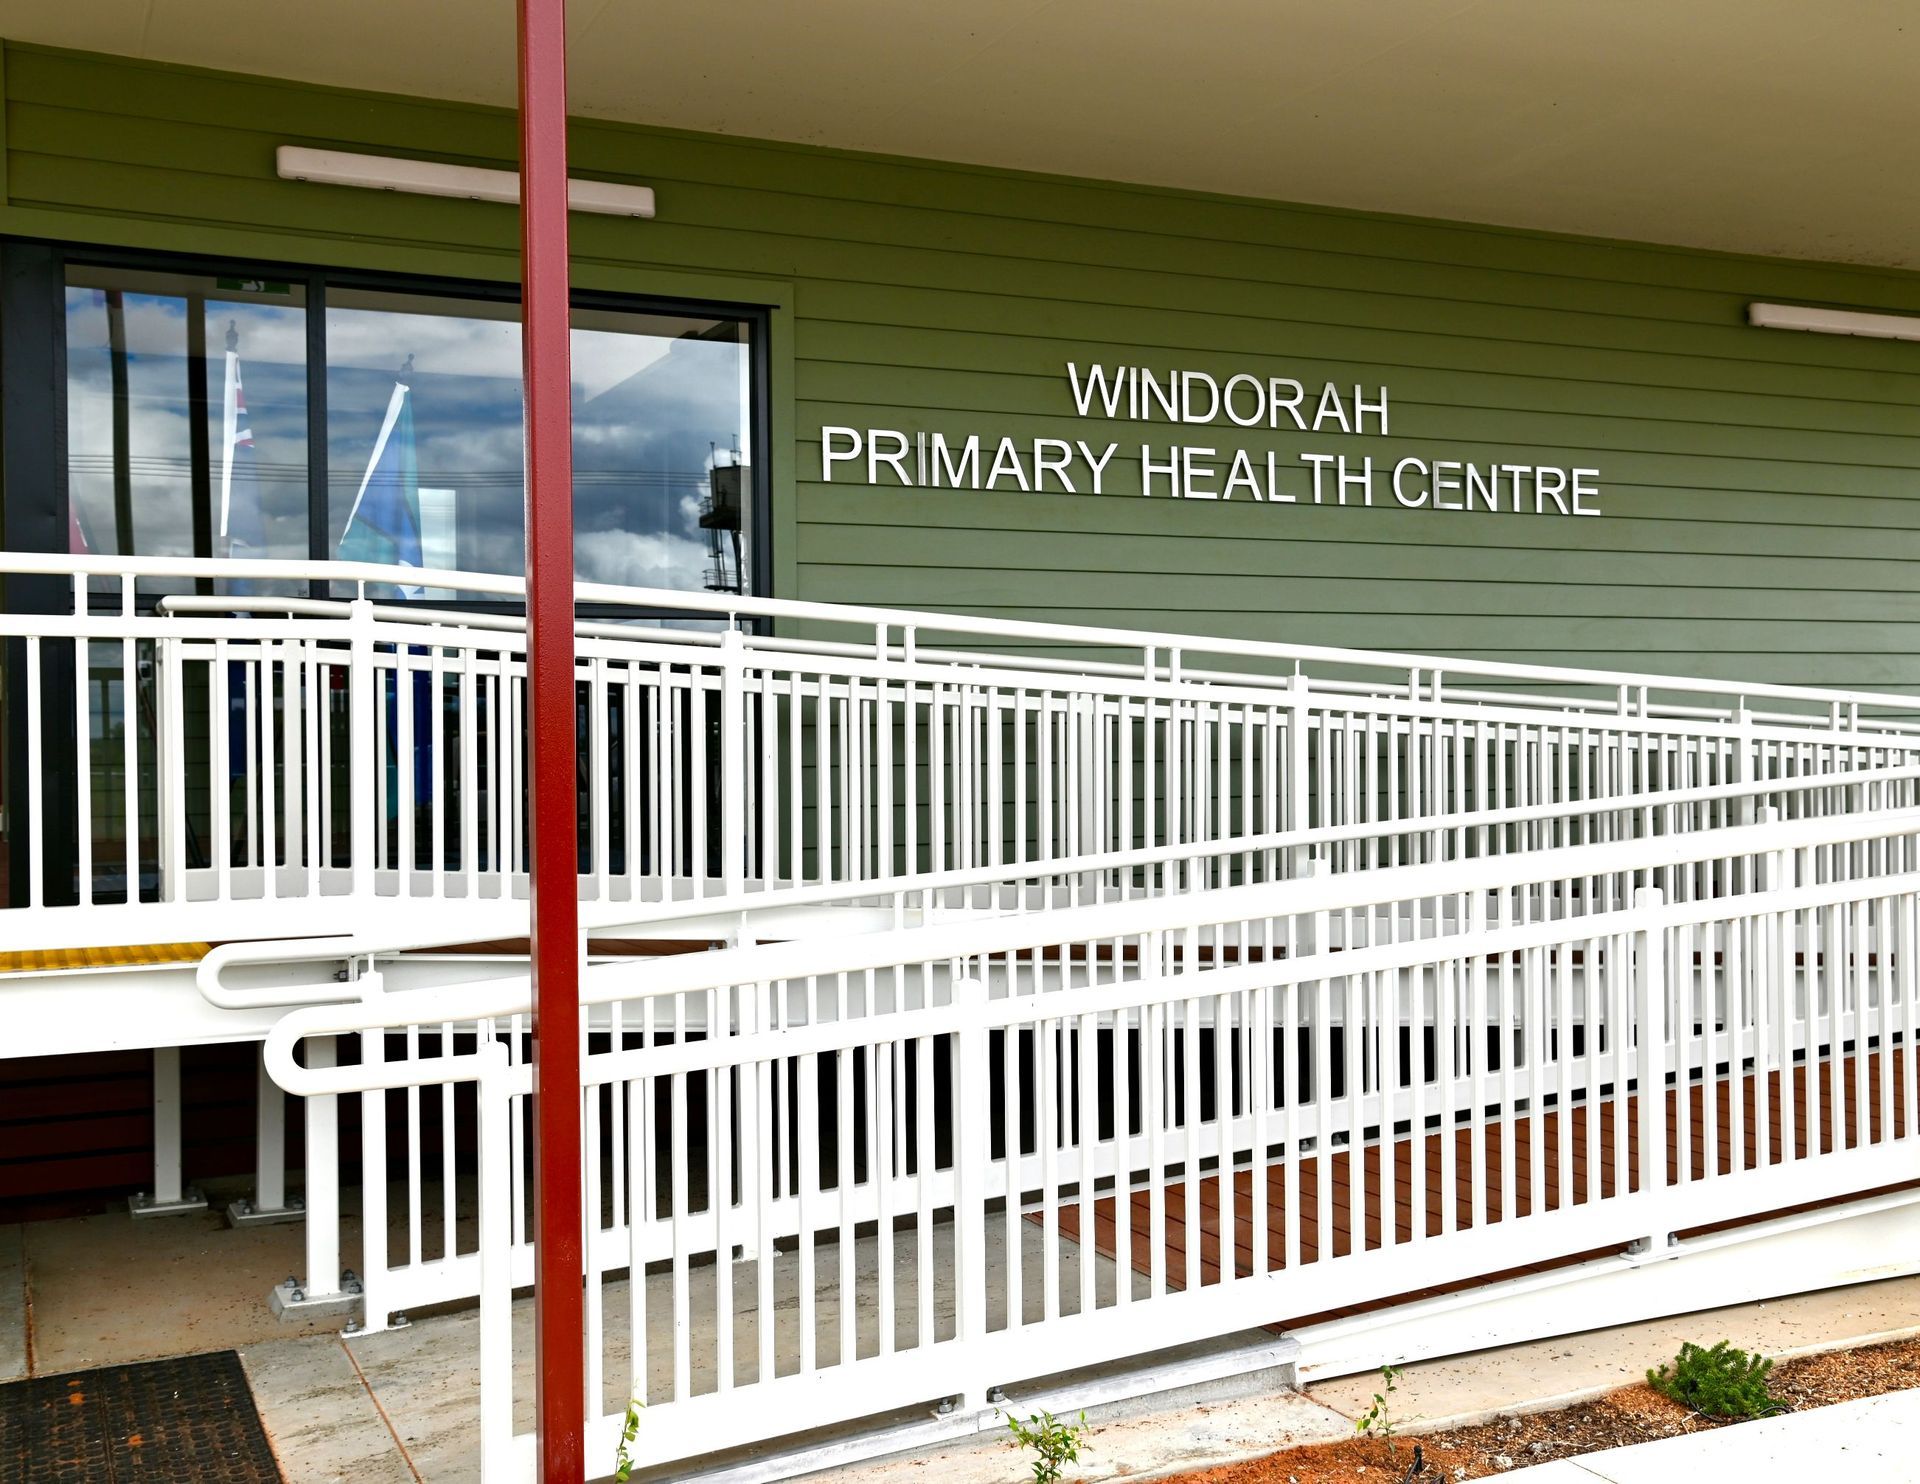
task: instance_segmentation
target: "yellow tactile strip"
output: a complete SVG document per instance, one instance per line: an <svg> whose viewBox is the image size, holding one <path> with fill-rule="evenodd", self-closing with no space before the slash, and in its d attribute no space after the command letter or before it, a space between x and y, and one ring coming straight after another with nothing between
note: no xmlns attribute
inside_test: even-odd
<svg viewBox="0 0 1920 1484"><path fill-rule="evenodd" d="M197 962L211 950L211 945L204 942L106 946L0 952L0 973L40 972L94 968Z"/></svg>

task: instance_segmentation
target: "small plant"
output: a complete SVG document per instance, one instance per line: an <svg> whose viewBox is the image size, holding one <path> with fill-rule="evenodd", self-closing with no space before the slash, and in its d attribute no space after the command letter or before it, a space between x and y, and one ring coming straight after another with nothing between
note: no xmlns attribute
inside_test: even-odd
<svg viewBox="0 0 1920 1484"><path fill-rule="evenodd" d="M618 1484L628 1484L635 1464L631 1451L640 1423L641 1412L645 1404L638 1397L630 1399L625 1415L616 1457L616 1465L613 1476Z"/></svg>
<svg viewBox="0 0 1920 1484"><path fill-rule="evenodd" d="M1712 1417L1751 1418L1786 1410L1785 1405L1769 1395L1766 1382L1774 1361L1733 1348L1724 1340L1707 1349L1685 1342L1674 1362L1647 1372L1648 1385L1672 1400L1699 1413Z"/></svg>
<svg viewBox="0 0 1920 1484"><path fill-rule="evenodd" d="M1010 1433L1018 1447L1034 1450L1036 1456L1031 1465L1035 1484L1057 1484L1065 1464L1077 1461L1087 1428L1085 1414L1081 1413L1077 1423L1064 1423L1044 1410L1024 1420L1010 1417L1008 1423Z"/></svg>
<svg viewBox="0 0 1920 1484"><path fill-rule="evenodd" d="M1391 1412L1391 1400L1397 1388L1397 1381L1401 1373L1398 1367L1389 1364L1382 1367L1383 1390L1373 1393L1371 1405L1360 1414L1355 1424L1355 1432L1387 1441L1390 1453L1397 1450L1395 1435L1398 1424Z"/></svg>

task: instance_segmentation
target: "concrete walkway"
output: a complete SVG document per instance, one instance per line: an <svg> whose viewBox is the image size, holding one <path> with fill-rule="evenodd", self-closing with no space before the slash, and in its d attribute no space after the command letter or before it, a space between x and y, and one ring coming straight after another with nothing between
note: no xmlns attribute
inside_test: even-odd
<svg viewBox="0 0 1920 1484"><path fill-rule="evenodd" d="M1714 1310L1689 1313L1407 1365L1401 1369L1394 1401L1395 1414L1412 1430L1477 1424L1503 1414L1553 1410L1641 1381L1648 1369L1672 1358L1686 1341L1709 1345L1721 1339L1777 1359L1909 1337L1920 1332L1920 1277L1907 1277L1819 1291ZM1305 1392L1320 1404L1357 1419L1381 1384L1377 1371L1311 1383Z"/></svg>
<svg viewBox="0 0 1920 1484"><path fill-rule="evenodd" d="M1914 1450L1920 1446L1920 1391L1902 1391L1686 1436L1664 1439L1537 1466L1524 1473L1528 1484L1698 1484L1702 1481L1833 1478L1851 1484L1910 1484L1920 1473Z"/></svg>
<svg viewBox="0 0 1920 1484"><path fill-rule="evenodd" d="M1091 1418L1079 1462L1065 1474L1072 1484L1103 1484L1107 1481L1152 1479L1265 1455L1298 1445L1339 1441L1354 1436L1352 1421L1288 1389L1236 1396L1225 1386L1217 1390L1146 1398ZM1017 1484L1031 1475L1033 1455L1015 1448L1003 1426L971 1438L870 1463L806 1475L803 1484Z"/></svg>
<svg viewBox="0 0 1920 1484"><path fill-rule="evenodd" d="M286 1484L418 1484L422 1477L409 1458L390 1419L352 1354L337 1335L275 1340L246 1346L239 1353L264 1425L281 1465Z"/></svg>
<svg viewBox="0 0 1920 1484"><path fill-rule="evenodd" d="M117 1212L67 1223L0 1226L0 1380L217 1348L238 1348L289 1484L395 1484L472 1478L472 1439L478 1411L472 1312L423 1317L409 1329L351 1339L278 1326L267 1314L264 1292L301 1261L298 1226L228 1232L212 1217L183 1217L137 1224ZM1907 1278L1637 1324L1406 1367L1396 1409L1411 1427L1474 1420L1505 1411L1544 1409L1631 1382L1686 1340L1728 1339L1779 1356L1860 1344L1920 1330L1920 1278ZM1313 1384L1304 1395L1265 1386L1164 1397L1095 1419L1078 1479L1140 1478L1268 1454L1289 1444L1348 1437L1378 1378L1365 1375ZM1025 1472L1003 1433L994 1432L894 1460L816 1477L816 1484L1005 1483ZM1707 1446L1760 1446L1774 1429L1749 1435L1750 1424L1702 1439ZM1592 1484L1595 1454L1564 1478L1565 1484ZM1851 1471L1845 1478L1920 1478L1920 1466L1883 1476ZM625 1308L614 1284L610 1306L616 1318ZM1527 1477L1551 1484L1554 1477L1536 1467ZM521 1405L530 1392L522 1361ZM1731 1476L1716 1465L1707 1478Z"/></svg>
<svg viewBox="0 0 1920 1484"><path fill-rule="evenodd" d="M1409 1365L1400 1373L1394 1411L1411 1438L1428 1429L1481 1422L1502 1414L1554 1409L1640 1381L1649 1367L1672 1357L1685 1339L1706 1343L1720 1338L1779 1357L1853 1347L1920 1333L1920 1278L1902 1278L1677 1316ZM1170 1398L1093 1425L1075 1480L1141 1479L1262 1457L1296 1444L1346 1439L1380 1385L1377 1372L1313 1383L1303 1392L1203 1400ZM953 1484L1004 1484L1020 1475L1018 1454L997 1434L813 1477L807 1484L911 1484L930 1479ZM1542 1466L1524 1471L1530 1484L1594 1484L1591 1474L1551 1474ZM1715 1459L1703 1474L1696 1462L1686 1484L1742 1477ZM1920 1480L1920 1465L1908 1460L1904 1470L1883 1476L1847 1473L1844 1478ZM1698 1438L1709 1449L1751 1424ZM1632 1475L1633 1484L1670 1475ZM1844 1407L1802 1414L1809 1418Z"/></svg>
<svg viewBox="0 0 1920 1484"><path fill-rule="evenodd" d="M0 1382L25 1378L30 1372L28 1341L29 1299L22 1227L0 1225Z"/></svg>

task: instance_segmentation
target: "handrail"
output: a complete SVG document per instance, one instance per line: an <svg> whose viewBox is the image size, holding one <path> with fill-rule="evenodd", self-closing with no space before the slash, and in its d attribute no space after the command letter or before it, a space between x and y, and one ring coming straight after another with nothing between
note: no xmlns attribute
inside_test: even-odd
<svg viewBox="0 0 1920 1484"><path fill-rule="evenodd" d="M1015 883L1305 848L1401 835L1469 831L1589 815L1660 809L1770 795L1920 780L1920 765L1656 791L1642 794L1326 826L1042 860L879 877L853 882L825 882L642 904L582 903L581 926L588 936L694 920L740 918L769 909L870 902L891 896L896 913L905 909L904 899ZM489 901L486 912L456 931L440 924L397 941L390 935L361 934L227 943L215 948L197 965L196 982L202 997L220 1009L242 1010L358 998L337 992L263 998L228 989L221 980L230 968L430 951L451 945L525 935L526 902ZM1703 859L1743 854L1732 849L1710 851ZM1726 840L1733 828L1711 832L1715 840ZM1487 858L1512 861L1511 853ZM1402 868L1379 867L1371 875Z"/></svg>
<svg viewBox="0 0 1920 1484"><path fill-rule="evenodd" d="M755 653L934 664L946 669L969 666L1070 677L1175 683L1297 693L1309 688L1318 695L1421 701L1413 680L1345 680L1333 677L1214 669L1157 663L1152 665L953 648L918 649L904 630L901 642L824 640L742 633L742 642ZM1596 725L1650 719L1683 722L1694 719L1723 724L1740 714L1755 724L1784 723L1804 728L1810 713L1745 710L1662 701L1637 710L1617 692L1608 697L1474 689L1446 686L1444 704L1462 708L1490 707L1588 713ZM286 613L290 617L351 618L351 600L168 594L157 599L156 608L163 615ZM525 622L519 616L375 601L375 623L524 634ZM717 649L726 643L726 631L637 627L635 623L576 620L576 633L584 638ZM1901 734L1920 731L1920 723L1877 717L1874 727ZM1436 684L1425 704L1441 705L1441 692Z"/></svg>
<svg viewBox="0 0 1920 1484"><path fill-rule="evenodd" d="M1579 921L1543 920L1492 926L1475 935L1471 947L1452 951L1488 961L1556 945L1703 924L1759 912L1788 914L1859 899L1920 892L1920 870L1868 881L1836 881L1786 888L1747 898L1621 906ZM436 1004L431 1013L369 1019L349 1014L352 1004L329 1004L289 1013L266 1037L267 1061L276 1081L297 1095L344 1094L462 1078L459 1068L477 1063L480 1049L394 1061L320 1068L302 1067L291 1049L307 1036L352 1034L422 1023L458 1024L520 1013L506 987L516 981L501 981L495 994L461 1014ZM1177 975L1145 971L1127 987L1130 1009L1252 989L1289 987L1325 979L1360 979L1415 968L1449 955L1444 939L1416 938L1347 949L1332 967L1318 954L1194 970L1207 977L1204 989L1180 983ZM707 1039L609 1052L601 1061L602 1070L645 1059L655 1075L721 1068L739 1053L730 1040ZM1110 1011L1111 986L1093 985L1052 991L1043 1010L1050 1021ZM974 1013L985 1029L1005 1029L1037 1018L1032 997L1018 996L984 1002ZM827 1048L809 1043L805 1030L826 1030L822 1043L865 1034L830 1022L780 1032L790 1056ZM899 1011L895 1036L912 1037L921 1023L943 1026L955 1011L944 1005ZM806 974L768 974L756 971L645 994L679 993ZM948 955L922 952L885 963L919 962ZM1286 914L1323 909L1305 905Z"/></svg>
<svg viewBox="0 0 1920 1484"><path fill-rule="evenodd" d="M352 600L230 595L165 594L155 604L160 613L258 615L264 612L345 618L351 616ZM962 650L943 645L933 652L942 665L975 664L1087 677L1141 678L1143 665L1109 661L1060 659L1037 655ZM376 601L377 621L434 627L455 625L493 632L525 633L525 621L520 616ZM855 658L904 658L915 653L911 644L821 640L747 634L748 645L788 653ZM1513 707L1527 701L1560 709L1618 715L1619 698L1561 695L1534 697L1525 692L1468 690L1455 686L1445 691L1449 702ZM582 636L718 647L725 641L719 630L638 628L632 623L576 620L576 632ZM1230 684L1287 690L1294 687L1294 675L1211 670L1182 665L1178 678L1198 684ZM1315 676L1311 687L1322 694L1406 696L1408 682L1358 681ZM1656 709L1664 717L1724 720L1724 709L1664 702ZM1748 711L1751 720L1770 720L1774 713ZM1805 713L1784 713L1783 718L1804 722ZM1155 665L1154 675L1167 674L1170 667Z"/></svg>
<svg viewBox="0 0 1920 1484"><path fill-rule="evenodd" d="M583 977L583 1005L610 1004L768 982L851 974L898 965L1001 955L1059 943L1114 939L1202 924L1332 912L1407 900L1463 895L1536 881L1609 874L1735 855L1761 855L1920 834L1920 807L1870 814L1743 826L1724 831L1568 847L1519 855L1378 869L1063 909L1040 916L1004 917L906 928L827 941L755 945L649 963L642 984L629 966L596 966ZM297 1066L292 1050L305 1036L355 1033L421 1024L463 1023L524 1013L528 1001L520 979L424 989L362 1003L328 1003L289 1011L268 1034L267 1055L277 1081L295 1092L345 1092L447 1078L465 1053L320 1073ZM1481 957L1573 939L1604 938L1627 927L1668 926L1716 920L1732 911L1788 910L1920 890L1920 871L1892 877L1828 882L1740 897L1617 909L1589 917L1492 926L1473 934L1471 953ZM1221 993L1247 983L1282 984L1387 971L1445 954L1446 942L1428 937L1343 951L1336 971L1309 956L1211 969ZM1103 985L1050 995L1051 1014L1099 1011Z"/></svg>
<svg viewBox="0 0 1920 1484"><path fill-rule="evenodd" d="M938 613L931 611L577 582L575 600L710 614L734 621L756 617L1121 647L1147 651L1150 666L1159 651L1227 655L1297 663L1311 661L1430 674L1434 678L1460 675L1613 688L1627 693L1662 688L1686 694L1806 701L1828 706L1887 708L1910 716L1920 713L1920 698L1891 693L1534 664L1316 645ZM115 557L0 552L0 573L87 578L194 577L231 580L330 581L393 585L524 598L524 580L511 576L355 562L206 558ZM1641 696L1636 707L1643 712L1649 703Z"/></svg>
<svg viewBox="0 0 1920 1484"><path fill-rule="evenodd" d="M728 984L846 973L949 956L979 957L1056 943L1128 936L1190 925L1339 911L1571 879L1920 834L1920 808L1905 808L1549 849L1522 853L1339 873L1058 909L1043 915L1005 916L898 929L831 940L748 945L724 951L736 968L716 976L710 954L649 962L645 985L635 985L626 966L597 966L583 984L582 1003L599 1004L708 989ZM1595 916L1550 924L1582 936ZM1725 908L1731 897L1675 905ZM900 950L909 942L933 943L904 958ZM438 1009L415 1020L444 1019ZM1841 881L1839 887L1862 888L1861 881Z"/></svg>

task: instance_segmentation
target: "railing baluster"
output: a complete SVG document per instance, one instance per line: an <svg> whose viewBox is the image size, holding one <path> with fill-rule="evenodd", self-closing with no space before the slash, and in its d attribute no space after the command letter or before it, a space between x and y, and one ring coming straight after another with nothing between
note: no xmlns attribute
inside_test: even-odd
<svg viewBox="0 0 1920 1484"><path fill-rule="evenodd" d="M955 1191L953 1274L955 1314L955 1346L963 1365L987 1338L989 1267L985 1239L990 1152L988 1119L978 1114L989 1105L989 1035L982 1018L987 1007L986 985L968 976L954 983L952 1003L960 1018L952 1047L953 1066L948 1120L952 1131L952 1154ZM983 1378L976 1367L970 1367L959 1388L962 1408L977 1412L989 1405ZM1080 1263L1088 1274L1094 1265L1090 1226L1083 1225ZM1081 1313L1090 1313L1091 1302L1085 1302ZM1083 1158L1082 1182L1088 1178ZM1007 1262L1018 1260L1010 1250ZM1083 1281L1083 1295L1091 1291Z"/></svg>
<svg viewBox="0 0 1920 1484"><path fill-rule="evenodd" d="M668 1174L668 1214L672 1236L670 1306L673 1401L684 1402L691 1398L692 1324L691 1260L695 1244L690 1187L689 1072L677 1072L668 1077L670 1115ZM813 1295L810 1254L812 1233L804 1226L801 1233L803 1278L799 1297L802 1331L802 1372L811 1371ZM684 995L675 1000L674 1046L684 1044L686 1035ZM813 1129L803 1123L803 1160ZM807 1208L803 1193L803 1219Z"/></svg>
<svg viewBox="0 0 1920 1484"><path fill-rule="evenodd" d="M1089 1012L1078 1017L1074 1030L1076 1042L1074 1061L1076 1101L1074 1146L1078 1157L1078 1193L1076 1259L1079 1279L1077 1313L1089 1316L1097 1306L1095 1259L1098 1229L1097 1186L1099 1108L1097 1102L1099 1055L1098 1016ZM1095 944L1089 943L1088 983L1093 983ZM976 1056L984 1060L984 1044Z"/></svg>
<svg viewBox="0 0 1920 1484"><path fill-rule="evenodd" d="M447 829L446 799L451 773L446 752L444 646L436 641L430 648L429 675L429 773L431 812L430 870L432 874L430 895L437 900L448 896L446 835Z"/></svg>
<svg viewBox="0 0 1920 1484"><path fill-rule="evenodd" d="M1669 1183L1669 1157L1666 1077L1668 1062L1668 931L1658 917L1666 895L1656 886L1636 889L1632 903L1636 912L1652 919L1632 936L1635 959L1633 1023L1637 1031L1638 1145L1634 1159L1639 1193L1659 1224L1648 1234L1655 1247L1665 1247L1671 1238L1665 1222L1663 1197ZM1618 1122L1625 1123L1627 1099L1624 1078L1617 1086ZM1691 1155L1684 1143L1679 1156L1684 1163Z"/></svg>
<svg viewBox="0 0 1920 1484"><path fill-rule="evenodd" d="M720 751L720 811L716 824L721 840L721 891L732 896L744 889L746 870L746 848L750 830L750 816L746 813L748 768L746 761L751 740L746 716L746 655L743 634L731 625L722 635L718 676L721 695L718 740Z"/></svg>
<svg viewBox="0 0 1920 1484"><path fill-rule="evenodd" d="M348 740L349 762L349 864L351 893L357 900L371 897L374 888L375 840L374 791L377 735L374 729L374 700L373 605L362 597L351 604L350 639Z"/></svg>
<svg viewBox="0 0 1920 1484"><path fill-rule="evenodd" d="M92 695L90 642L85 636L73 640L74 694L74 790L76 805L76 902L85 907L94 901L93 860L94 851L93 830ZM86 614L87 586L84 578L76 578L76 616L84 620Z"/></svg>
<svg viewBox="0 0 1920 1484"><path fill-rule="evenodd" d="M231 711L232 701L227 640L218 638L213 645L213 658L209 665L208 720L211 761L209 767L210 833L208 848L215 884L214 899L224 902L232 899L231 867L233 850L231 809L233 782L233 760L231 756Z"/></svg>
<svg viewBox="0 0 1920 1484"><path fill-rule="evenodd" d="M245 862L250 869L262 863L261 849L260 810L261 805L260 734L261 677L258 647L242 663L245 754L243 774L246 806L246 843Z"/></svg>
<svg viewBox="0 0 1920 1484"><path fill-rule="evenodd" d="M119 615L124 635L121 645L121 710L124 786L123 790L125 879L125 904L132 905L141 902L142 820L139 757L140 700L141 688L138 664L138 641L133 637L136 606L134 579L129 575L121 579Z"/></svg>
<svg viewBox="0 0 1920 1484"><path fill-rule="evenodd" d="M276 708L275 655L279 648L278 644L262 643L258 665L258 709L251 713L250 738L254 739L253 755L258 764L260 839L261 850L258 860L262 873L264 899L271 901L279 896L279 838L280 824L274 718Z"/></svg>
<svg viewBox="0 0 1920 1484"><path fill-rule="evenodd" d="M626 1188L632 1192L632 1205L628 1211L628 1259L626 1266L626 1327L632 1360L628 1366L628 1396L645 1407L654 1400L648 1362L652 1329L647 1321L647 1252L653 1228L653 1187L646 1181L651 1162L647 1156L660 1132L655 1125L649 1079L638 1077L613 1086L626 1100ZM774 1309L771 1290L766 1281L772 1272L774 1249L763 1222L758 1263L763 1280L759 1307L762 1344L757 1380L772 1379L772 1326L765 1322ZM770 1205L770 1192L761 1186L760 1210Z"/></svg>
<svg viewBox="0 0 1920 1484"><path fill-rule="evenodd" d="M775 1306L776 1229L771 1215L777 1190L775 1173L787 1120L776 1099L781 1084L775 1074L778 1063L760 1054L749 1067L756 1085L751 1171L743 1171L743 1188L755 1191L757 1203L753 1227L755 1239L756 1346L755 1382L766 1383L777 1374ZM883 1287L891 1282L891 1236L884 1205L881 1226ZM759 996L778 992L778 986L751 985L756 1001L755 1030L771 1025L776 1017L760 1018ZM882 1355L891 1349L892 1318L888 1304L881 1302Z"/></svg>
<svg viewBox="0 0 1920 1484"><path fill-rule="evenodd" d="M478 772L479 758L479 721L476 668L480 657L474 648L468 647L463 651L458 678L459 755L459 812L460 846L458 868L461 875L463 896L470 904L479 897L479 834L481 807Z"/></svg>
<svg viewBox="0 0 1920 1484"><path fill-rule="evenodd" d="M304 862L307 894L316 898L322 894L324 870L330 863L332 825L326 749L331 727L331 669L321 664L318 647L309 645L306 650L303 666L303 766L306 842Z"/></svg>
<svg viewBox="0 0 1920 1484"><path fill-rule="evenodd" d="M416 784L420 762L417 750L427 739L416 737L417 686L422 678L410 658L410 645L395 644L393 704L395 720L396 752L393 789L396 801L396 845L397 893L402 899L412 897L416 855L416 812L420 801Z"/></svg>

